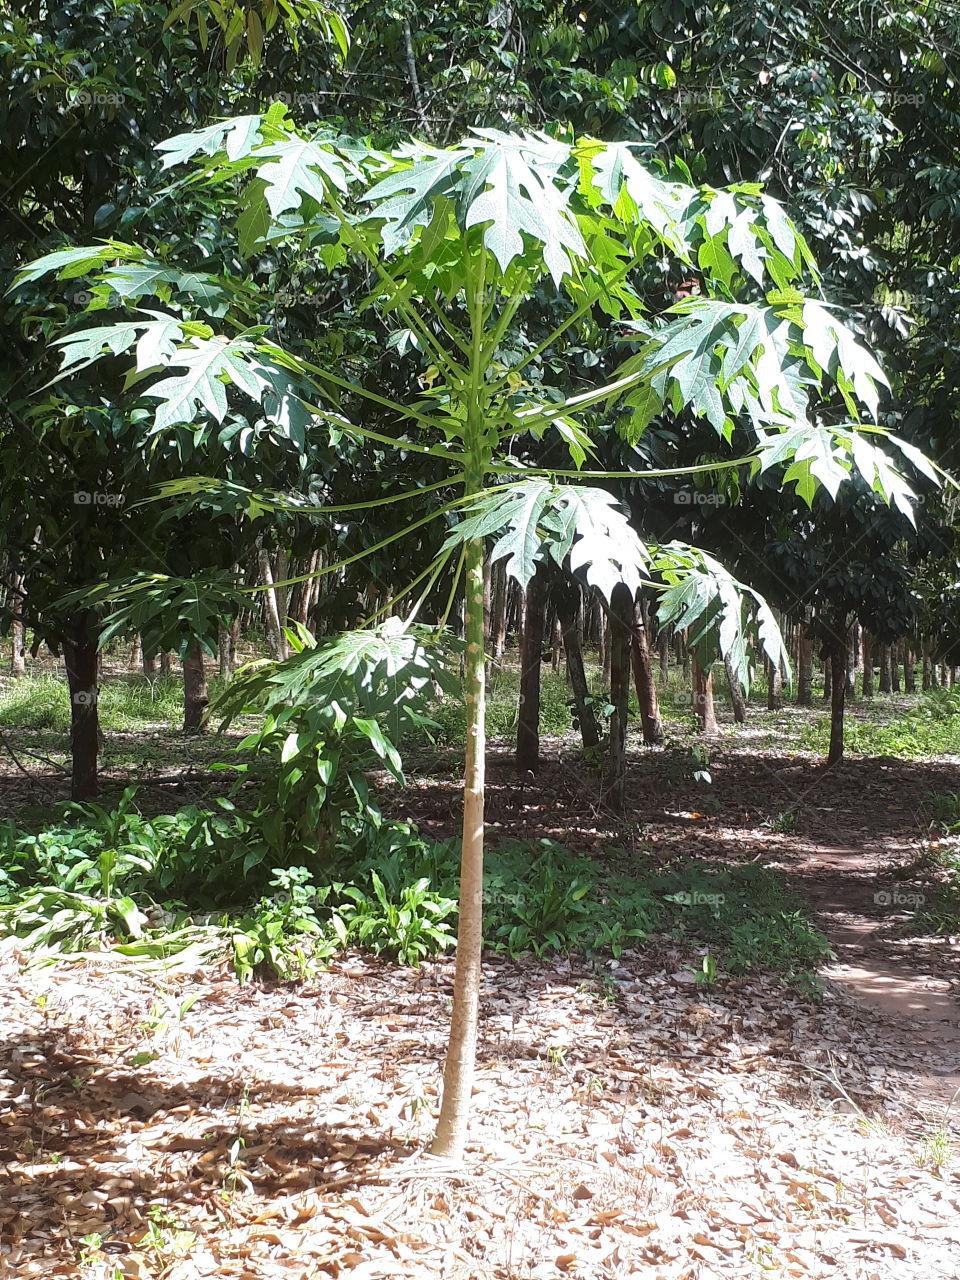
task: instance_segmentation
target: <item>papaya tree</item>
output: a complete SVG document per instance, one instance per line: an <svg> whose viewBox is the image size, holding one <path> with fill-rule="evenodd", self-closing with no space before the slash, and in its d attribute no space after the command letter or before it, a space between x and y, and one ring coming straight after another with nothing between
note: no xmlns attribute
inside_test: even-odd
<svg viewBox="0 0 960 1280"><path fill-rule="evenodd" d="M465 599L464 687L467 710L459 927L453 1011L434 1154L456 1159L464 1147L474 1071L481 972L485 749L484 548L525 588L540 562L551 562L609 598L617 584L660 591L660 619L688 625L709 620L722 632L721 648L745 675L746 632L754 625L774 662L787 661L772 613L710 557L682 544L645 544L608 490L593 483L617 476L592 465L597 435L619 429L635 440L665 405L709 421L728 456L701 466L666 468L670 474L786 466L785 481L810 498L822 480L857 471L881 496L907 508L911 495L897 464L899 444L874 423L884 374L831 308L798 289L819 290L811 252L778 203L751 184L720 190L669 180L632 144L481 129L448 148L409 142L390 153L322 129L306 137L277 103L265 115L231 119L161 144L168 167L194 164L183 182L216 186L224 220L235 215L238 249L252 264L250 279L269 292L271 269L287 255L307 255L334 270L351 259L363 264L369 290L358 304L422 354L422 376L405 399L352 377L321 350L285 350L267 328L245 324L242 304L203 320L200 295L193 314L162 314L129 300L123 318L65 335L64 373L94 360L133 362L128 381L154 409L157 432L225 415L229 401L252 401L268 416L307 410L311 440L372 440L395 451L398 468L410 453L439 460L445 473L443 500L426 503L420 486L392 494L391 500L421 506L372 550L411 537L437 519L450 525L440 555L396 595L428 590L449 565ZM631 326L641 345L604 380L571 394L526 377L532 363L576 333L599 326ZM685 299L660 317L647 317L636 281L645 266L664 260L703 279L705 296ZM135 248L113 241L107 246L81 247L31 265L30 279L54 270L94 279ZM561 318L535 346L516 333L518 312L537 289L548 291ZM550 432L565 443L571 466L547 469L533 465L532 444ZM845 407L843 419L816 417L820 397L837 395ZM750 448L736 455L729 444L738 425L749 432Z"/></svg>

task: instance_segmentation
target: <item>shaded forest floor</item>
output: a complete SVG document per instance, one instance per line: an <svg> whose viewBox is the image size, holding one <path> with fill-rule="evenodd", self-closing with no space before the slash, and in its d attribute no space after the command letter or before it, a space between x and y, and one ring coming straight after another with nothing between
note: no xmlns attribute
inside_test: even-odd
<svg viewBox="0 0 960 1280"><path fill-rule="evenodd" d="M798 745L798 728L823 711L770 714L752 706L749 723L706 744L706 760L676 721L667 749L631 749L626 819L608 813L570 738L546 739L539 777L518 778L506 745L490 753L490 835L557 841L602 857L613 846L654 864L680 857L774 866L805 894L834 949L819 1005L764 974L699 983L689 954L662 936L615 960L487 961L475 1124L464 1170L437 1169L421 1156L435 1116L450 998L452 961L435 959L412 971L351 953L307 986L238 985L217 965L179 976L133 969L109 957L35 970L10 941L0 947L2 1034L0 1045L0 1276L159 1277L488 1277L818 1277L955 1280L960 1271L960 1102L949 1103L960 1083L960 939L916 935L903 903L930 888L922 856L932 794L960 792L960 755L915 762L889 757L853 757L829 771ZM456 750L420 752L405 791L387 792L385 808L439 837L454 833L459 803ZM163 810L206 795L201 763L219 752L156 733L154 778L135 761L110 771L113 788L136 777L144 800ZM55 770L21 754L34 779L6 759L0 784L10 810L45 806L65 788ZM879 714L860 703L853 716Z"/></svg>

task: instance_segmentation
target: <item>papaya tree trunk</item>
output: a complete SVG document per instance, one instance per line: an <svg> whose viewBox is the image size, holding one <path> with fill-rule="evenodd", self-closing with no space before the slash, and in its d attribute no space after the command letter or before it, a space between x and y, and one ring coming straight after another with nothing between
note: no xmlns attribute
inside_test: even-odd
<svg viewBox="0 0 960 1280"><path fill-rule="evenodd" d="M649 745L658 745L663 742L664 733L655 681L649 640L645 624L645 615L642 596L634 604L631 647L634 681L640 713L644 744Z"/></svg>
<svg viewBox="0 0 960 1280"><path fill-rule="evenodd" d="M543 568L539 566L526 587L525 621L520 652L520 681L516 757L517 768L535 773L539 771L541 669L545 621L546 581Z"/></svg>
<svg viewBox="0 0 960 1280"><path fill-rule="evenodd" d="M185 653L182 661L184 693L184 732L198 734L205 731L207 723L207 712L209 703L203 650L199 641L194 639Z"/></svg>
<svg viewBox="0 0 960 1280"><path fill-rule="evenodd" d="M98 651L96 638L82 621L73 627L63 642L63 653L71 704L71 742L72 762L71 795L74 800L85 800L98 794L98 766L99 738L97 674L98 670Z"/></svg>
<svg viewBox="0 0 960 1280"><path fill-rule="evenodd" d="M465 630L464 685L466 720L463 818L459 894L459 916L451 1023L444 1069L441 1106L431 1154L459 1161L465 1145L474 1079L482 967L484 825L486 660L484 650L484 539L467 540L464 549ZM483 490L484 468L479 445L469 453L464 482L466 496ZM480 377L474 372L477 401L467 409L471 436L476 442L483 439L483 411L479 393ZM474 341L479 344L480 325L474 320Z"/></svg>
<svg viewBox="0 0 960 1280"><path fill-rule="evenodd" d="M900 668L900 655L901 645L898 643L891 646L890 650L891 656L891 691L895 693L901 693Z"/></svg>
<svg viewBox="0 0 960 1280"><path fill-rule="evenodd" d="M595 753L601 741L593 704L589 699L589 691L584 665L578 616L580 609L580 592L578 587L569 583L558 583L554 592L555 605L562 630L563 642L568 677L585 753Z"/></svg>
<svg viewBox="0 0 960 1280"><path fill-rule="evenodd" d="M715 711L712 672L704 670L693 652L690 653L694 693L694 708L697 716L699 732L705 736L717 735L718 727Z"/></svg>
<svg viewBox="0 0 960 1280"><path fill-rule="evenodd" d="M634 604L630 590L623 583L618 583L611 592L608 638L611 665L610 688L610 699L613 709L610 719L609 742L605 772L604 801L615 814L623 814L625 806L626 738L631 670L631 657L632 623Z"/></svg>

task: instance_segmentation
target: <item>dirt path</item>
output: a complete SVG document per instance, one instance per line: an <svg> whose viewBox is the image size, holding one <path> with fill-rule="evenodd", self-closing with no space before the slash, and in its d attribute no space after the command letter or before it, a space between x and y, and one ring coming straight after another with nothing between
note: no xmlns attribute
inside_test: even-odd
<svg viewBox="0 0 960 1280"><path fill-rule="evenodd" d="M904 945L891 936L890 927L910 906L917 887L891 880L885 859L874 849L859 847L808 845L792 873L814 904L819 925L830 940L837 959L824 970L824 976L846 988L861 1006L877 1011L889 1033L892 1050L907 1047L919 1062L914 1072L916 1109L933 1123L945 1123L960 1130L960 1005L949 979L929 971L941 966L942 954L919 945Z"/></svg>

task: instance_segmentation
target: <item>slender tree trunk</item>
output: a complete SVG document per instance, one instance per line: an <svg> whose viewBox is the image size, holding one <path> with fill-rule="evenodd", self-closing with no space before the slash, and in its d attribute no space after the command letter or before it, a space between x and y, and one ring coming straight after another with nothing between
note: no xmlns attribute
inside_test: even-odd
<svg viewBox="0 0 960 1280"><path fill-rule="evenodd" d="M99 736L97 672L98 668L98 651L96 639L82 622L73 627L69 635L63 642L63 653L71 704L71 741L72 763L71 795L74 800L85 800L98 794L98 770Z"/></svg>
<svg viewBox="0 0 960 1280"><path fill-rule="evenodd" d="M900 666L900 644L896 643L890 647L891 663L891 691L895 693L901 693Z"/></svg>
<svg viewBox="0 0 960 1280"><path fill-rule="evenodd" d="M862 683L862 692L864 698L874 697L874 648L872 636L867 630L863 628L861 641L862 649L863 668Z"/></svg>
<svg viewBox="0 0 960 1280"><path fill-rule="evenodd" d="M611 594L608 639L611 655L610 700L614 709L610 718L609 741L605 772L604 801L615 814L623 814L625 806L626 738L631 670L631 627L634 605L630 590L623 583L617 583Z"/></svg>
<svg viewBox="0 0 960 1280"><path fill-rule="evenodd" d="M16 677L22 676L26 673L25 650L25 628L22 620L24 595L23 586L24 576L15 573L11 575L8 597L13 618L11 624L11 676Z"/></svg>
<svg viewBox="0 0 960 1280"><path fill-rule="evenodd" d="M844 750L844 713L846 690L846 677L847 646L845 634L839 632L838 627L838 634L831 635L830 646L831 691L831 723L830 740L827 764L834 765L842 759Z"/></svg>
<svg viewBox="0 0 960 1280"><path fill-rule="evenodd" d="M801 623L798 629L799 633L798 652L798 681L796 702L798 706L811 707L813 700L813 643L806 624Z"/></svg>
<svg viewBox="0 0 960 1280"><path fill-rule="evenodd" d="M890 694L893 690L893 664L890 658L890 645L886 644L881 644L881 690L882 694Z"/></svg>
<svg viewBox="0 0 960 1280"><path fill-rule="evenodd" d="M712 672L704 669L691 651L691 660L694 695L694 708L697 716L699 733L704 736L714 736L719 732L715 711Z"/></svg>
<svg viewBox="0 0 960 1280"><path fill-rule="evenodd" d="M914 649L908 645L904 651L904 689L906 693L911 694L916 693L916 657Z"/></svg>
<svg viewBox="0 0 960 1280"><path fill-rule="evenodd" d="M562 630L559 618L554 610L551 621L551 668L554 675L559 673L563 660L563 651Z"/></svg>
<svg viewBox="0 0 960 1280"><path fill-rule="evenodd" d="M141 637L137 633L132 643L128 663L128 670L133 673L143 670L143 658L141 641Z"/></svg>
<svg viewBox="0 0 960 1280"><path fill-rule="evenodd" d="M666 630L661 630L658 637L658 645L660 672L662 683L667 683L669 676L669 637Z"/></svg>
<svg viewBox="0 0 960 1280"><path fill-rule="evenodd" d="M568 676L585 753L595 752L599 746L600 738L594 707L589 700L589 691L583 658L580 631L577 624L580 611L580 589L571 583L563 582L555 584L553 596L562 631Z"/></svg>
<svg viewBox="0 0 960 1280"><path fill-rule="evenodd" d="M26 671L25 652L25 629L22 621L14 619L11 625L11 676L16 677L24 676Z"/></svg>
<svg viewBox="0 0 960 1280"><path fill-rule="evenodd" d="M780 711L783 706L783 681L782 672L778 664L774 664L771 660L767 659L765 664L767 676L767 711Z"/></svg>
<svg viewBox="0 0 960 1280"><path fill-rule="evenodd" d="M144 676L154 676L157 671L157 655L152 653L151 654L143 653L143 664L142 668Z"/></svg>
<svg viewBox="0 0 960 1280"><path fill-rule="evenodd" d="M184 713L183 732L199 734L205 731L207 724L207 712L209 703L203 649L199 641L193 640L183 657Z"/></svg>
<svg viewBox="0 0 960 1280"><path fill-rule="evenodd" d="M502 659L506 646L507 620L507 588L508 580L506 572L505 562L502 558L492 566L491 635L490 653L495 660Z"/></svg>
<svg viewBox="0 0 960 1280"><path fill-rule="evenodd" d="M163 677L169 677L171 674L171 654L167 651L162 651L159 656L160 675Z"/></svg>
<svg viewBox="0 0 960 1280"><path fill-rule="evenodd" d="M922 690L926 692L930 690L933 686L933 674L929 641L924 637L921 643L922 669Z"/></svg>
<svg viewBox="0 0 960 1280"><path fill-rule="evenodd" d="M631 639L631 651L634 681L640 713L644 744L657 745L663 742L664 734L648 636L645 623L645 612L641 596L635 602L633 613L633 627Z"/></svg>
<svg viewBox="0 0 960 1280"><path fill-rule="evenodd" d="M309 627L310 613L317 581L316 577L311 576L307 580L300 584L300 590L294 615L297 621L304 627ZM321 552L315 548L310 554L307 561L305 572L313 576L320 567Z"/></svg>
<svg viewBox="0 0 960 1280"><path fill-rule="evenodd" d="M516 755L518 769L538 773L540 764L539 753L540 694L546 599L546 577L542 567L538 567L526 588L525 624L520 659L520 687Z"/></svg>
<svg viewBox="0 0 960 1280"><path fill-rule="evenodd" d="M729 690L735 723L742 724L746 722L746 705L739 676L734 669L730 656L724 655L724 664Z"/></svg>
<svg viewBox="0 0 960 1280"><path fill-rule="evenodd" d="M604 614L601 618L600 626L601 648L602 680L603 688L608 691L611 687L612 669L613 638L611 632L611 625L610 618Z"/></svg>
<svg viewBox="0 0 960 1280"><path fill-rule="evenodd" d="M484 787L485 759L485 666L483 622L483 541L475 539L465 544L466 637L465 690L467 721L464 785L464 807L459 900L460 906L451 1026L444 1072L442 1102L438 1125L431 1151L436 1156L459 1159L465 1143L475 1069L480 987L483 917ZM467 495L481 490L483 478L478 468L469 468L465 487Z"/></svg>
<svg viewBox="0 0 960 1280"><path fill-rule="evenodd" d="M848 633L847 644L845 682L846 688L845 692L847 698L856 697L856 667L857 629L854 624Z"/></svg>
<svg viewBox="0 0 960 1280"><path fill-rule="evenodd" d="M285 640L283 636L277 596L269 553L266 548L261 547L258 552L258 562L261 583L265 589L263 593L267 643L272 657L278 661L287 657Z"/></svg>
<svg viewBox="0 0 960 1280"><path fill-rule="evenodd" d="M823 697L825 702L830 702L832 698L832 673L831 660L829 648L825 646L822 652L822 656L824 685Z"/></svg>
<svg viewBox="0 0 960 1280"><path fill-rule="evenodd" d="M221 623L218 628L218 665L220 677L229 678L233 676L235 667L231 639L231 628Z"/></svg>

